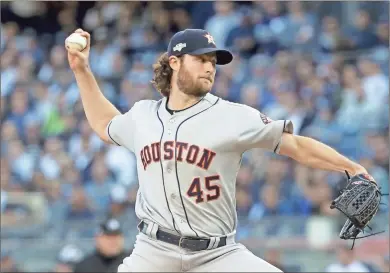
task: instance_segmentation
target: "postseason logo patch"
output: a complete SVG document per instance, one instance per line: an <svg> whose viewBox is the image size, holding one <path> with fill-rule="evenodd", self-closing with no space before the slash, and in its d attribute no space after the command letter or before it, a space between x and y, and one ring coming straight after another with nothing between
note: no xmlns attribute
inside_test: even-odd
<svg viewBox="0 0 390 273"><path fill-rule="evenodd" d="M268 124L272 122L273 120L268 117L262 113L260 113L260 116L264 124Z"/></svg>

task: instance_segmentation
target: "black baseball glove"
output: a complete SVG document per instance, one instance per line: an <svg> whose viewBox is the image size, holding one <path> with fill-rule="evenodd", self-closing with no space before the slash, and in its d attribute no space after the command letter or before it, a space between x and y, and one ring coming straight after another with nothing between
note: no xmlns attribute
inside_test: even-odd
<svg viewBox="0 0 390 273"><path fill-rule="evenodd" d="M367 227L371 229L368 225L378 211L381 200L382 194L375 181L371 175L367 174L361 174L350 177L347 171L346 173L348 178L347 186L342 190L340 195L332 202L330 208L333 209L335 208L342 212L348 218L341 231L339 237L346 240L351 239L358 239L368 236L356 237ZM377 234L377 233L371 234L369 236Z"/></svg>

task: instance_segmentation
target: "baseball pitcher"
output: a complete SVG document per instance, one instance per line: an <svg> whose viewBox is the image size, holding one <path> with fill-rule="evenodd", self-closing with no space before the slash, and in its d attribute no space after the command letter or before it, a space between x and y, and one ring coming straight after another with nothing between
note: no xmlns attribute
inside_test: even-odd
<svg viewBox="0 0 390 273"><path fill-rule="evenodd" d="M215 79L216 65L226 65L232 61L233 55L227 50L218 49L211 35L202 29L186 29L175 34L171 39L166 53L161 56L153 67L154 74L152 82L162 96L161 101L145 100L137 102L128 112L122 114L103 96L89 66L90 34L80 29L75 31L88 39L88 45L82 52L68 49L68 59L78 84L86 116L91 127L106 143L122 146L136 154L139 179L139 188L136 205L136 213L140 220L139 229L133 252L118 268L118 272L154 272L161 271L212 272L282 272L277 268L257 257L241 244L234 241L237 224L235 193L236 176L239 169L243 152L255 148L260 148L292 158L302 164L331 171L348 172L353 175L368 173L363 167L351 161L331 148L313 139L292 134L294 125L288 120L272 120L257 110L245 105L229 102L210 93Z"/></svg>

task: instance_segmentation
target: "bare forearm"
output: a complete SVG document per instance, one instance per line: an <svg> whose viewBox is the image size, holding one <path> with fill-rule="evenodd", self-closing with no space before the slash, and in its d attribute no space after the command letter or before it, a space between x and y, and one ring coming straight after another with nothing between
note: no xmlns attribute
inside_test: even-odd
<svg viewBox="0 0 390 273"><path fill-rule="evenodd" d="M101 91L93 74L89 69L84 69L86 70L74 72L75 77L79 88L83 106L86 116L91 127L103 140L106 140L105 129L109 121L115 116L121 114L112 103L107 99L106 99Z"/></svg>
<svg viewBox="0 0 390 273"><path fill-rule="evenodd" d="M367 172L362 166L350 160L336 151L336 150L318 141L308 137L296 136L297 140L298 148L300 152L296 160L305 165L310 167L315 168L326 170L343 172L346 170L353 175L357 173Z"/></svg>

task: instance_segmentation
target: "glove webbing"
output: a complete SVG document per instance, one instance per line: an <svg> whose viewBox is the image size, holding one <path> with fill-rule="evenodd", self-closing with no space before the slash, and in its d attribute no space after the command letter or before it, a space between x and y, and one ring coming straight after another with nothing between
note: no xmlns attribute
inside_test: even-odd
<svg viewBox="0 0 390 273"><path fill-rule="evenodd" d="M379 234L383 233L386 231L385 230L378 232L369 234L364 236L357 237L357 234L353 239L353 243L351 249L352 250L354 246L356 240L359 239L365 238ZM351 182L349 173L345 170L345 172L348 178L349 183L347 184L346 188L348 187ZM390 193L383 194L380 192L378 193L382 196L388 196L389 194ZM371 231L372 229L368 224L367 226ZM385 203L379 203L383 205ZM362 231L364 234L364 229ZM347 214L346 216L348 217ZM379 189L381 189L380 187Z"/></svg>

